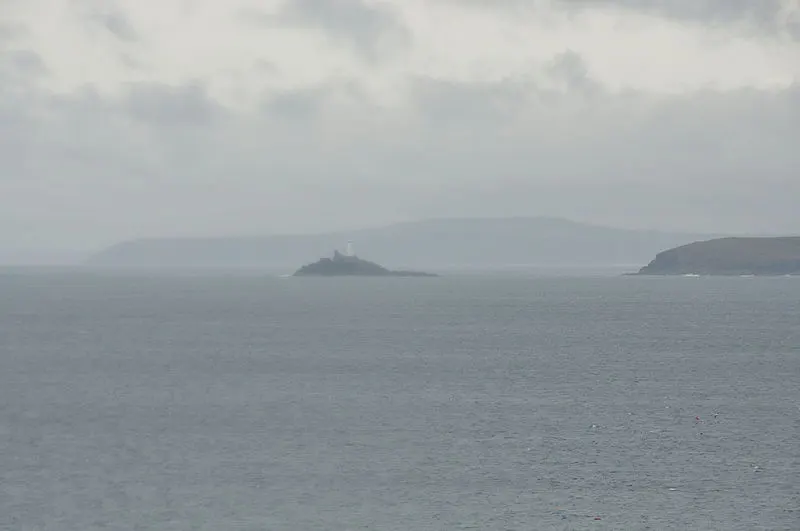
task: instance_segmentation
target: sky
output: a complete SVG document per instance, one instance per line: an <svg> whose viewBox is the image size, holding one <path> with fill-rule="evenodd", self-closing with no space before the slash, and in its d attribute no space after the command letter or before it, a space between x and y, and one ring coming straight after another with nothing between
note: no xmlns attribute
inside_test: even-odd
<svg viewBox="0 0 800 531"><path fill-rule="evenodd" d="M0 247L92 249L130 238L316 232L435 217L553 216L620 227L717 232L800 233L800 0L159 0L0 0Z"/></svg>

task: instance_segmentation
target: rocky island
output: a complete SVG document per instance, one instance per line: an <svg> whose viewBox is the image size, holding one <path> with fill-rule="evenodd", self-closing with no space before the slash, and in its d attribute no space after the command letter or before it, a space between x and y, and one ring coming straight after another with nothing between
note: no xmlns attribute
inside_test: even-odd
<svg viewBox="0 0 800 531"><path fill-rule="evenodd" d="M697 242L667 250L660 253L646 266L639 271L637 275L701 275L734 276L752 275L767 276L800 275L800 237L730 237Z"/></svg>
<svg viewBox="0 0 800 531"><path fill-rule="evenodd" d="M333 258L323 258L316 262L303 266L295 272L293 276L383 276L406 277L434 277L439 276L434 274L414 271L392 271L373 262L361 259L354 255L345 255L335 250Z"/></svg>

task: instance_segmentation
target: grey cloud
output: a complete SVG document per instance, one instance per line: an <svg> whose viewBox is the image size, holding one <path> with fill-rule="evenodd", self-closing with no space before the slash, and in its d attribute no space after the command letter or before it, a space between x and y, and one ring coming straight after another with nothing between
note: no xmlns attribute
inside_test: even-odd
<svg viewBox="0 0 800 531"><path fill-rule="evenodd" d="M27 31L25 27L18 24L12 24L0 22L0 49L4 46L9 44L21 36L25 35Z"/></svg>
<svg viewBox="0 0 800 531"><path fill-rule="evenodd" d="M378 59L384 55L395 51L408 41L409 35L406 28L393 10L387 5L371 5L361 0L287 0L273 21L279 25L313 28L323 30L332 37L343 41L354 47L361 55L371 60Z"/></svg>
<svg viewBox="0 0 800 531"><path fill-rule="evenodd" d="M751 18L763 20L774 19L785 3L784 0L632 0L560 0L566 6L618 6L638 10L655 12L669 16L687 20L696 19L712 21L719 20L734 20L744 18Z"/></svg>
<svg viewBox="0 0 800 531"><path fill-rule="evenodd" d="M28 95L33 89L33 84L48 74L48 70L42 58L36 52L29 50L4 49L0 47L0 111L4 104L11 106L22 104L28 99Z"/></svg>
<svg viewBox="0 0 800 531"><path fill-rule="evenodd" d="M13 28L10 25L0 24L0 45L10 41L13 38L14 34Z"/></svg>
<svg viewBox="0 0 800 531"><path fill-rule="evenodd" d="M261 106L262 116L271 120L281 121L287 127L303 127L307 126L320 117L327 107L334 105L347 105L356 102L363 106L368 104L369 97L356 80L346 79L331 79L321 83L295 90L275 92L265 95Z"/></svg>
<svg viewBox="0 0 800 531"><path fill-rule="evenodd" d="M563 82L567 85L568 89L586 92L596 92L601 90L601 85L591 78L587 64L581 55L571 50L567 50L553 59L547 67L547 73L553 78Z"/></svg>
<svg viewBox="0 0 800 531"><path fill-rule="evenodd" d="M536 72L531 71L529 75L494 82L476 83L462 83L426 78L417 78L412 86L416 104L422 114L431 125L452 124L460 126L465 123L497 125L513 121L523 109L532 104L549 104L549 102L563 100L565 91L571 96L590 96L602 93L603 87L591 77L586 63L580 54L569 49L555 57L545 65L543 73L549 80L562 87L552 87L536 82Z"/></svg>
<svg viewBox="0 0 800 531"><path fill-rule="evenodd" d="M514 113L514 109L525 102L525 93L518 83L512 81L493 83L462 83L426 78L418 78L414 84L414 96L416 104L427 124L445 126L452 124L461 127L467 124L475 125L480 124L493 125L506 119Z"/></svg>
<svg viewBox="0 0 800 531"><path fill-rule="evenodd" d="M738 23L745 23L756 31L771 33L783 32L792 38L800 41L800 8L790 0L555 0L544 5L553 6L569 11L588 9L619 8L651 14L686 22L694 22L712 25ZM491 0L440 0L454 5L493 9L518 10L541 10L543 4L530 0L509 0L502 2Z"/></svg>
<svg viewBox="0 0 800 531"><path fill-rule="evenodd" d="M119 56L120 63L130 70L144 70L145 68L141 61L137 60L129 54L125 53L121 53Z"/></svg>
<svg viewBox="0 0 800 531"><path fill-rule="evenodd" d="M277 65L272 61L267 60L262 58L263 59L258 59L253 63L253 68L259 72L267 76L273 76L279 73L279 69Z"/></svg>
<svg viewBox="0 0 800 531"><path fill-rule="evenodd" d="M25 77L41 75L47 71L44 62L39 54L30 50L7 50L5 51L0 51L0 62L6 71L15 73Z"/></svg>
<svg viewBox="0 0 800 531"><path fill-rule="evenodd" d="M119 0L83 0L75 3L77 8L81 10L87 29L91 31L102 30L122 42L131 43L139 40L140 36L126 12L120 4Z"/></svg>
<svg viewBox="0 0 800 531"><path fill-rule="evenodd" d="M454 143L426 136L425 140L438 148L425 150L426 156L410 160L433 167L441 174L458 175L462 182L475 184L460 189L461 214L470 214L485 205L502 205L494 214L543 212L554 215L611 220L624 226L634 219L654 226L681 225L685 229L759 226L800 231L800 216L788 198L800 195L800 179L796 179L800 160L795 144L800 132L800 85L777 94L746 90L728 93L712 92L660 99L642 94L600 95L583 107L567 95L552 97L534 112L525 113L523 106L515 120L486 127L486 121L474 122L471 128L464 127ZM446 87L439 87L438 100L449 102L451 115L475 117L493 113L506 86L499 84L495 87L481 86L482 96L464 98L465 93L475 96L474 87L451 87L449 96ZM433 154L440 151L453 153L455 148L459 155L444 159ZM449 191L432 199L444 205ZM512 126L514 133L508 135L503 126ZM774 198L773 206L767 206L769 196ZM533 84L528 93L537 93Z"/></svg>
<svg viewBox="0 0 800 531"><path fill-rule="evenodd" d="M651 13L687 22L700 22L706 24L727 24L739 22L745 22L755 30L770 33L784 32L793 39L800 40L800 8L791 6L790 0L639 0L572 0L564 4L571 8L583 5L588 6L596 6L609 5Z"/></svg>
<svg viewBox="0 0 800 531"><path fill-rule="evenodd" d="M308 231L377 224L412 217L507 215L553 215L625 226L673 228L702 231L800 231L796 200L800 195L798 137L800 133L800 85L777 93L750 91L697 93L674 97L599 92L588 101L580 91L547 92L532 77L476 86L421 79L413 95L425 120L414 119L396 110L382 109L356 97L345 98L334 122L322 110L332 104L337 84L271 97L260 113L236 115L208 97L200 84L174 88L157 85L134 86L122 101L107 99L90 90L62 98L33 93L25 105L0 104L0 133L13 141L0 144L0 242L32 238L97 245L131 237L185 234L201 235ZM580 61L569 55L553 61L578 77L582 80Z"/></svg>
<svg viewBox="0 0 800 531"><path fill-rule="evenodd" d="M275 94L267 98L262 109L269 116L295 122L299 121L305 123L310 120L315 119L325 105L325 90L319 87L307 89L291 91Z"/></svg>
<svg viewBox="0 0 800 531"><path fill-rule="evenodd" d="M96 166L102 167L101 173L112 176L121 168L128 167L128 160L142 160L148 156L148 150L132 149L138 147L131 118L126 111L118 102L107 99L89 85L75 92L64 95L51 95L31 91L26 94L26 99L11 108L6 109L5 118L15 123L15 135L18 143L25 148L19 153L9 151L5 153L4 162L17 162L17 169L27 182L47 182L53 180L64 184L65 175L59 168L71 168L67 173L69 178L79 180L85 185L95 186L99 183L91 181L91 171L74 171L75 167Z"/></svg>
<svg viewBox="0 0 800 531"><path fill-rule="evenodd" d="M137 120L159 126L209 126L224 115L223 108L209 97L203 85L199 83L190 83L177 87L160 84L148 84L142 83L129 85L124 101L126 110Z"/></svg>
<svg viewBox="0 0 800 531"><path fill-rule="evenodd" d="M138 33L134 28L129 19L120 11L109 11L111 12L99 13L97 16L99 23L114 36L123 41L129 42L133 42L139 39Z"/></svg>

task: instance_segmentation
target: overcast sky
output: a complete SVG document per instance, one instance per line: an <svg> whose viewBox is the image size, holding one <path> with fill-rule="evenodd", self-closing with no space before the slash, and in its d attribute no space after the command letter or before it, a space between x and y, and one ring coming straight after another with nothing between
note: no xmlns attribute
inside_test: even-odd
<svg viewBox="0 0 800 531"><path fill-rule="evenodd" d="M366 226L427 217L545 215L619 226L706 231L763 231L800 233L800 0L159 0L0 0L0 245L91 248L131 237L302 232Z"/></svg>

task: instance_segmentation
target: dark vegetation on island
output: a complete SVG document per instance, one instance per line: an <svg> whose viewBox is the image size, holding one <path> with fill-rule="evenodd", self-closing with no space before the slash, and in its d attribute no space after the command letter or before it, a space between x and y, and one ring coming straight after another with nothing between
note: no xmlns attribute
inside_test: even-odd
<svg viewBox="0 0 800 531"><path fill-rule="evenodd" d="M344 255L335 250L333 258L323 258L313 263L303 266L295 272L293 276L383 276L406 277L435 277L435 274L413 271L393 271L377 264L354 256Z"/></svg>
<svg viewBox="0 0 800 531"><path fill-rule="evenodd" d="M646 266L639 271L637 275L700 275L733 276L749 275L766 276L800 275L800 237L736 237L723 238L697 242L667 250L660 253Z"/></svg>

